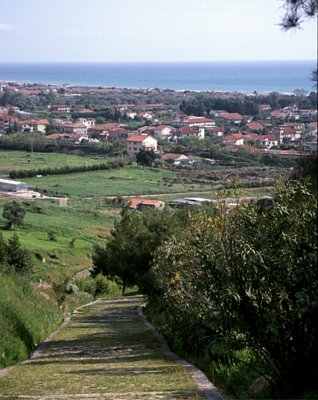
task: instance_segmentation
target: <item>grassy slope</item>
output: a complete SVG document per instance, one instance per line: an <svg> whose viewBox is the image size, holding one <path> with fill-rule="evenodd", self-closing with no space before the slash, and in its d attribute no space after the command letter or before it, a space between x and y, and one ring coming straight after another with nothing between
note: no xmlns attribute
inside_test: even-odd
<svg viewBox="0 0 318 400"><path fill-rule="evenodd" d="M18 277L0 273L0 329L1 333L0 338L0 368L13 364L22 359L26 358L28 355L36 346L42 340L59 324L62 319L62 314L56 303L50 300L49 293L41 294L33 290L28 282Z"/></svg>
<svg viewBox="0 0 318 400"><path fill-rule="evenodd" d="M48 201L26 202L30 205L26 206L27 212L23 226L15 229L23 245L35 254L35 275L39 278L55 282L70 277L75 273L89 266L92 248L98 237L103 238L108 234L112 226L115 215L115 211L99 207L88 202L75 203L67 207L60 207L56 204ZM2 207L5 201L3 199L0 203L0 232L7 238L11 236L13 232L4 229L5 222L2 216ZM56 240L49 240L48 235L51 231L54 235ZM73 248L70 243L72 239L76 239Z"/></svg>

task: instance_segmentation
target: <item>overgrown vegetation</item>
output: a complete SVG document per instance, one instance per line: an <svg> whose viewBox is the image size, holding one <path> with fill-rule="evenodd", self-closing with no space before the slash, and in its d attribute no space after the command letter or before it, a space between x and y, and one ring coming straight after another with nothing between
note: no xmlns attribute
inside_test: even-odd
<svg viewBox="0 0 318 400"><path fill-rule="evenodd" d="M78 144L65 140L58 141L52 140L41 134L30 134L26 135L18 134L11 134L0 137L0 148L4 150L11 150L30 151L48 153L55 153L66 152L90 155L90 154L114 156L122 154L124 149L123 145L117 142L113 143L97 143Z"/></svg>
<svg viewBox="0 0 318 400"><path fill-rule="evenodd" d="M228 213L224 208L176 214L153 212L125 212L115 228L105 247L97 247L94 256L95 270L121 279L128 284L137 284L148 297L148 311L175 349L197 361L219 385L224 386L237 397L256 397L303 398L306 392L317 391L316 377L318 373L316 359L318 353L317 328L318 309L317 230L317 200L311 183L291 181L277 188L273 205L268 207L259 204L240 207Z"/></svg>

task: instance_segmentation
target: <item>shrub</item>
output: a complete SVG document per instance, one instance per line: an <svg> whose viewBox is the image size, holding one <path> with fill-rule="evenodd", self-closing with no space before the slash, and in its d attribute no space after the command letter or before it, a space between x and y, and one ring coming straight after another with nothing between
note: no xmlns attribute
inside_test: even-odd
<svg viewBox="0 0 318 400"><path fill-rule="evenodd" d="M274 207L263 209L256 205L237 209L227 214L220 214L213 218L197 214L181 236L169 238L156 252L155 264L152 272L159 288L158 301L170 316L168 321L188 346L189 352L193 347L193 341L187 342L184 332L195 332L195 326L206 328L209 336L226 338L234 344L239 338L268 366L273 386L273 395L294 397L303 396L305 390L317 389L318 326L316 322L318 318L317 225L317 200L308 186L297 183L282 188L277 192ZM197 341L205 335L198 333Z"/></svg>
<svg viewBox="0 0 318 400"><path fill-rule="evenodd" d="M7 220L7 225L8 229L10 229L15 226L21 225L23 222L26 213L24 208L16 201L13 201L6 203L3 208L3 218Z"/></svg>
<svg viewBox="0 0 318 400"><path fill-rule="evenodd" d="M91 277L87 277L87 278L77 280L76 283L80 291L88 293L94 297L95 297L96 289L96 284L95 280Z"/></svg>

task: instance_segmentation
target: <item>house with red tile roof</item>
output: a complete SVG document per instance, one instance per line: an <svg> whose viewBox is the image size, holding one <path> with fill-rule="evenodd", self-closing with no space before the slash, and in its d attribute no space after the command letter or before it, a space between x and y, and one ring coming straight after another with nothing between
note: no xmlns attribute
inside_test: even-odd
<svg viewBox="0 0 318 400"><path fill-rule="evenodd" d="M234 133L225 136L223 142L226 145L231 145L240 146L244 145L245 140L245 135L243 135L240 133Z"/></svg>
<svg viewBox="0 0 318 400"><path fill-rule="evenodd" d="M195 137L199 139L204 139L205 137L205 128L200 127L196 126L184 126L178 129L178 136L182 138L187 137Z"/></svg>
<svg viewBox="0 0 318 400"><path fill-rule="evenodd" d="M244 118L241 114L237 113L221 112L222 113L218 113L218 118L219 118L225 122L228 122L236 124L241 124Z"/></svg>
<svg viewBox="0 0 318 400"><path fill-rule="evenodd" d="M263 131L265 128L263 124L257 121L253 121L248 124L247 123L247 128L252 131L259 132Z"/></svg>
<svg viewBox="0 0 318 400"><path fill-rule="evenodd" d="M147 134L130 134L132 135L128 135L128 137L126 141L127 145L127 152L129 156L133 156L137 154L141 150L151 151L155 151L155 153L158 149L158 144L157 140L153 137Z"/></svg>
<svg viewBox="0 0 318 400"><path fill-rule="evenodd" d="M153 199L139 198L135 197L137 198L133 198L129 199L128 204L128 208L136 210L140 210L148 208L163 209L165 205L166 204L162 201Z"/></svg>

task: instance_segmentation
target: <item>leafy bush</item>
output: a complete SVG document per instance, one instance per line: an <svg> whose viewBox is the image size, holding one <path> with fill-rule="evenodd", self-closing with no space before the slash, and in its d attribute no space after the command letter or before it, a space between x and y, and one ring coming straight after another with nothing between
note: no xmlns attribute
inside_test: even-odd
<svg viewBox="0 0 318 400"><path fill-rule="evenodd" d="M13 200L13 201L6 203L3 208L3 218L7 220L7 225L8 229L10 229L15 226L22 225L26 212L24 208L17 201Z"/></svg>
<svg viewBox="0 0 318 400"><path fill-rule="evenodd" d="M2 270L6 270L8 272L12 272L22 274L29 274L32 270L32 262L30 253L26 249L21 246L18 236L15 234L6 242L0 233L0 267L2 264Z"/></svg>
<svg viewBox="0 0 318 400"><path fill-rule="evenodd" d="M110 297L120 295L121 289L118 284L114 281L109 279L105 276L101 274L99 274L94 278L90 276L83 279L79 279L75 282L80 291L87 293L94 297Z"/></svg>
<svg viewBox="0 0 318 400"><path fill-rule="evenodd" d="M273 395L294 397L303 396L305 390L317 388L316 377L318 373L316 359L318 352L318 306L317 231L316 217L317 201L307 186L297 183L280 189L276 196L274 208L262 209L257 206L242 207L230 213L219 215L213 218L202 215L194 217L188 227L181 236L168 240L157 250L153 274L160 289L160 299L162 306L171 316L169 322L181 337L185 336L182 330L193 331L196 326L205 327L210 336L226 338L234 344L239 338L268 366L273 386ZM190 351L193 346L185 337L183 343Z"/></svg>

